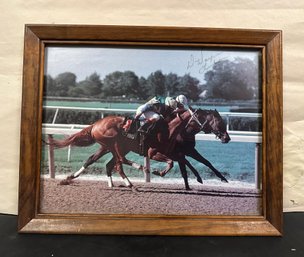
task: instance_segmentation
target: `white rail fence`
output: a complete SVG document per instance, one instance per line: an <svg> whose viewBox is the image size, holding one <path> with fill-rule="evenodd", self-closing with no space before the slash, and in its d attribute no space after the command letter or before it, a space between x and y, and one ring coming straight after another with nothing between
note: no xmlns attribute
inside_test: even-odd
<svg viewBox="0 0 304 257"><path fill-rule="evenodd" d="M100 112L100 118L104 118L105 114L133 114L137 111L134 109L121 109L115 108L117 109L101 108L80 107L74 107L54 106L44 106L43 108L46 110L55 110L55 113L52 120L51 124L56 124L56 120L58 116L60 110L70 110L79 111L96 112ZM262 117L261 113L254 113L234 112L220 112L220 115L225 118L226 118L227 124L227 130L229 130L230 118L233 117L253 118L257 118ZM239 133L243 133L240 130ZM247 132L244 133L247 134Z"/></svg>
<svg viewBox="0 0 304 257"><path fill-rule="evenodd" d="M100 117L103 118L105 114L119 114L134 113L135 110L99 108L94 108L51 106L45 106L44 109L54 109L55 113L51 123L46 123L42 124L42 134L52 137L52 135L70 135L80 131L80 130L89 125L71 124L57 124L55 123L58 116L59 110L91 111L100 111L101 115ZM238 142L255 143L255 184L256 188L260 188L260 167L261 163L260 156L260 151L262 140L262 132L236 131L229 130L229 118L232 117L256 118L261 117L261 113L250 113L228 112L220 112L221 116L226 118L227 122L227 130L230 136L232 142ZM48 150L49 168L50 178L55 178L54 150L50 145ZM218 141L213 134L206 134L200 133L196 135L196 140ZM147 158L145 158L144 164L150 172L150 160ZM69 162L71 159L71 148L69 146L67 158ZM145 179L146 182L150 182L150 175L149 172Z"/></svg>

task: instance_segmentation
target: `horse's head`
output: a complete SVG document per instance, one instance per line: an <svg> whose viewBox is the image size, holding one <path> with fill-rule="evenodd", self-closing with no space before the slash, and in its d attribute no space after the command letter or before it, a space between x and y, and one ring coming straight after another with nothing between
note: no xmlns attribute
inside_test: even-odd
<svg viewBox="0 0 304 257"><path fill-rule="evenodd" d="M226 124L222 117L220 115L217 110L204 110L198 109L192 114L195 115L200 124L200 128L203 132L208 133L213 133L220 139L222 143L227 143L231 140L228 133L226 129Z"/></svg>

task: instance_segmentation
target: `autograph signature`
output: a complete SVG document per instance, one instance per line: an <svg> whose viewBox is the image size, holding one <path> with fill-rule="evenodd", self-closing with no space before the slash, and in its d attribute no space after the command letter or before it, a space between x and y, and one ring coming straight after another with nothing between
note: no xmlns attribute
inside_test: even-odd
<svg viewBox="0 0 304 257"><path fill-rule="evenodd" d="M221 53L215 54L209 57L205 57L203 51L201 51L199 57L195 56L192 54L191 54L187 64L187 70L192 69L197 67L200 74L202 74L211 69L216 62L227 59L226 57L218 58L223 54Z"/></svg>

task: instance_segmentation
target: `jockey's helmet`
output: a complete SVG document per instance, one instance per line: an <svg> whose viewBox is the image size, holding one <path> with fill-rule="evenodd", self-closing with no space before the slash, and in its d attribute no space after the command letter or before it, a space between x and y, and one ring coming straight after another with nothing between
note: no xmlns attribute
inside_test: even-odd
<svg viewBox="0 0 304 257"><path fill-rule="evenodd" d="M161 102L159 101L161 100L156 97L153 97L152 99L147 102L150 104L160 104Z"/></svg>
<svg viewBox="0 0 304 257"><path fill-rule="evenodd" d="M165 105L166 105L174 109L178 108L177 107L177 101L172 97L166 97L165 101Z"/></svg>
<svg viewBox="0 0 304 257"><path fill-rule="evenodd" d="M186 97L187 96L181 95L177 96L176 99L177 103L181 104L185 106L188 105L188 101Z"/></svg>

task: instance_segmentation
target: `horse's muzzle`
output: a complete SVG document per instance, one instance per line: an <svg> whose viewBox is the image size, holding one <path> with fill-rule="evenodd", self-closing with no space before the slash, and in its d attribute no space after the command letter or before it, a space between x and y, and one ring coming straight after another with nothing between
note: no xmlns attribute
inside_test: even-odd
<svg viewBox="0 0 304 257"><path fill-rule="evenodd" d="M221 142L225 144L228 143L231 139L228 133L227 132L223 134L221 138Z"/></svg>

